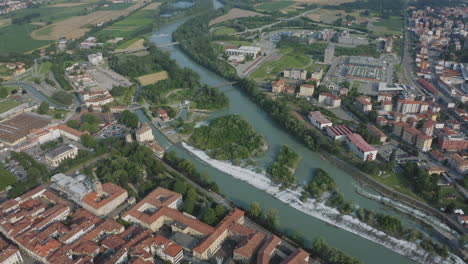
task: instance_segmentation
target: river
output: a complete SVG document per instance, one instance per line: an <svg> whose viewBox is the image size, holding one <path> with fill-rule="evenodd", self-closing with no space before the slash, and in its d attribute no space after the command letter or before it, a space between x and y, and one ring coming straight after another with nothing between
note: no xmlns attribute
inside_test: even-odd
<svg viewBox="0 0 468 264"><path fill-rule="evenodd" d="M324 237L330 244L367 263L393 264L398 263L415 263L405 257L369 240L335 227L291 207L265 192L259 190L245 182L236 179L208 165L191 155L185 149L178 145L172 145L158 130L153 129L155 137L166 150L173 150L181 157L185 158L194 163L199 171L208 174L218 185L227 198L239 205L248 206L251 202L256 201L260 203L263 209L272 208L278 209L282 228L292 231L296 231L309 241L319 236ZM299 183L304 183L312 177L315 169L322 168L333 176L345 198L352 201L358 206L388 214L396 214L393 210L377 202L357 194L356 189L359 185L349 174L335 167L321 158L319 154L308 149L290 135L275 124L268 115L239 90L232 86L220 88L229 97L230 103L228 108L214 113L212 117L229 114L239 114L249 121L259 133L263 135L268 142L269 148L265 155L257 160L260 167L265 167L272 163L282 145L289 145L303 158L295 174ZM200 75L202 84L214 85L229 82L216 74L195 63L175 46L165 49L170 52L172 58L177 61L180 66L192 69ZM181 19L165 26L154 32L150 40L157 45L172 42L172 33L187 19ZM408 227L415 227L422 230L422 227L404 215L398 215ZM149 121L142 111L137 111L140 120L144 122ZM215 7L221 7L220 3L216 3Z"/></svg>

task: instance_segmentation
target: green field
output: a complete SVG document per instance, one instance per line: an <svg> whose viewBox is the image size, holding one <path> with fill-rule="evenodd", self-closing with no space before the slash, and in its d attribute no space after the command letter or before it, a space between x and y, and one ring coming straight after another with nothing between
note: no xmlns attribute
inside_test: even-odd
<svg viewBox="0 0 468 264"><path fill-rule="evenodd" d="M9 17L20 18L30 14L36 13L40 13L40 16L32 18L31 22L37 22L46 23L50 21L52 23L63 20L72 16L83 15L93 11L86 11L85 9L92 5L88 4L76 6L70 7L47 7L34 8L22 9L15 12L11 14L0 16L0 20L3 17Z"/></svg>
<svg viewBox="0 0 468 264"><path fill-rule="evenodd" d="M51 34L53 30L53 27L45 27L43 28L38 30L37 33L38 36L45 36Z"/></svg>
<svg viewBox="0 0 468 264"><path fill-rule="evenodd" d="M0 167L0 191L6 190L5 189L5 188L16 183L17 182L17 178L12 174L8 171L6 170L2 167L1 169Z"/></svg>
<svg viewBox="0 0 468 264"><path fill-rule="evenodd" d="M110 4L110 5L106 7L102 6L96 9L98 11L108 11L119 10L123 10L128 8L134 4L135 3L120 3L118 4Z"/></svg>
<svg viewBox="0 0 468 264"><path fill-rule="evenodd" d="M404 21L402 17L396 16L392 16L389 18L385 19L381 19L377 22L372 24L374 25L374 26L386 28L385 32L382 33L397 34L401 34L402 29L404 24Z"/></svg>
<svg viewBox="0 0 468 264"><path fill-rule="evenodd" d="M312 60L303 54L294 52L292 49L285 49L280 52L284 55L278 60L276 61L268 61L261 65L259 69L254 72L251 76L252 78L271 79L275 78L282 73L285 69L292 68L306 68L310 62Z"/></svg>
<svg viewBox="0 0 468 264"><path fill-rule="evenodd" d="M111 25L96 33L100 36L109 37L126 37L135 31L140 29L152 23L155 20L152 18L153 10L139 10L126 18Z"/></svg>
<svg viewBox="0 0 468 264"><path fill-rule="evenodd" d="M1 101L0 102L0 114L5 112L21 104L22 103L15 101L6 99Z"/></svg>
<svg viewBox="0 0 468 264"><path fill-rule="evenodd" d="M233 28L229 27L222 27L215 29L213 33L213 34L218 36L221 35L226 35L231 34L237 32L237 30Z"/></svg>
<svg viewBox="0 0 468 264"><path fill-rule="evenodd" d="M391 172L387 172L384 174L379 176L375 176L371 175L373 178L382 183L388 186L401 193L412 197L416 199L421 200L417 195L412 192L410 188L411 185L407 178L406 178L402 175Z"/></svg>
<svg viewBox="0 0 468 264"><path fill-rule="evenodd" d="M22 53L33 50L51 43L51 41L35 40L30 37L30 33L34 30L38 28L38 26L26 24L22 25L12 25L4 27L0 27L0 53L13 52L17 52Z"/></svg>
<svg viewBox="0 0 468 264"><path fill-rule="evenodd" d="M261 4L255 7L257 10L262 11L266 11L271 12L280 10L294 4L294 2L292 1L281 1L277 2L269 2Z"/></svg>

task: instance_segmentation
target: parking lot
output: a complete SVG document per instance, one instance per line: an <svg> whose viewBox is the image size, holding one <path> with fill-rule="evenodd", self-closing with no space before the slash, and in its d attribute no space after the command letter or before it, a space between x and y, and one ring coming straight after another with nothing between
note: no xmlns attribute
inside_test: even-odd
<svg viewBox="0 0 468 264"><path fill-rule="evenodd" d="M125 125L118 124L114 122L112 125L110 125L104 128L96 134L96 138L101 139L112 137L124 138L128 130Z"/></svg>

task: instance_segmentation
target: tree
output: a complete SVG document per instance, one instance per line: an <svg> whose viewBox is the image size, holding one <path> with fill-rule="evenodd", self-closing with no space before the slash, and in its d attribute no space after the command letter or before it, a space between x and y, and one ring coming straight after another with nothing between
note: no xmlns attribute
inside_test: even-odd
<svg viewBox="0 0 468 264"><path fill-rule="evenodd" d="M139 123L139 121L137 115L133 113L128 110L124 110L126 111L123 111L118 121L122 124L133 129L137 128Z"/></svg>
<svg viewBox="0 0 468 264"><path fill-rule="evenodd" d="M373 110L369 112L368 116L371 121L375 122L378 116L378 114L376 110Z"/></svg>
<svg viewBox="0 0 468 264"><path fill-rule="evenodd" d="M109 113L110 111L110 106L106 104L106 106L105 104L102 108L102 112L105 113Z"/></svg>
<svg viewBox="0 0 468 264"><path fill-rule="evenodd" d="M0 87L0 98L5 98L9 95L8 91L6 87Z"/></svg>
<svg viewBox="0 0 468 264"><path fill-rule="evenodd" d="M265 224L270 228L275 230L279 228L280 222L279 216L278 214L278 210L273 208L269 208L265 215Z"/></svg>
<svg viewBox="0 0 468 264"><path fill-rule="evenodd" d="M203 216L202 221L207 224L211 225L215 223L217 218L216 215L215 210L214 210L211 208L207 208Z"/></svg>
<svg viewBox="0 0 468 264"><path fill-rule="evenodd" d="M453 213L455 209L455 205L454 202L451 202L446 208L444 212L448 214L452 214Z"/></svg>
<svg viewBox="0 0 468 264"><path fill-rule="evenodd" d="M176 181L175 185L174 183L174 187L173 189L174 191L183 195L185 195L185 194L187 190L187 186L184 182L180 181Z"/></svg>
<svg viewBox="0 0 468 264"><path fill-rule="evenodd" d="M192 214L194 210L195 206L195 204L194 200L190 199L185 199L184 203L183 204L183 211L189 214Z"/></svg>
<svg viewBox="0 0 468 264"><path fill-rule="evenodd" d="M86 147L91 148L96 148L98 144L98 141L92 136L88 134L83 134L80 139L81 139L81 143Z"/></svg>
<svg viewBox="0 0 468 264"><path fill-rule="evenodd" d="M75 129L79 129L79 125L77 120L70 120L67 125L72 128Z"/></svg>
<svg viewBox="0 0 468 264"><path fill-rule="evenodd" d="M38 108L37 112L42 115L46 114L48 112L50 105L48 102L43 101Z"/></svg>
<svg viewBox="0 0 468 264"><path fill-rule="evenodd" d="M222 205L218 204L215 208L216 216L218 217L222 217L225 213L225 209Z"/></svg>
<svg viewBox="0 0 468 264"><path fill-rule="evenodd" d="M262 211L260 204L257 202L252 202L249 209L249 213L252 217L257 218L261 217Z"/></svg>

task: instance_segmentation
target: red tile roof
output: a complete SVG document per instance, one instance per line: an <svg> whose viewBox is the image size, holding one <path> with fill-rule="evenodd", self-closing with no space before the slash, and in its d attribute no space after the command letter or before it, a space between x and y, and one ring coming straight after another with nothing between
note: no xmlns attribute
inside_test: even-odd
<svg viewBox="0 0 468 264"><path fill-rule="evenodd" d="M351 134L348 134L347 136L349 141L351 142L358 148L363 152L376 151L377 149L372 146L365 141L359 134L355 133Z"/></svg>
<svg viewBox="0 0 468 264"><path fill-rule="evenodd" d="M302 249L297 249L294 253L289 256L284 260L279 264L308 264L308 262L309 254L305 251Z"/></svg>
<svg viewBox="0 0 468 264"><path fill-rule="evenodd" d="M334 135L335 137L350 134L354 132L347 126L345 125L339 125L337 126L327 127L327 131L328 131Z"/></svg>
<svg viewBox="0 0 468 264"><path fill-rule="evenodd" d="M83 203L88 205L95 209L97 209L101 208L109 203L113 201L128 191L119 186L115 184L111 183L103 183L102 186L103 191L107 196L103 198L104 197L99 197L99 195L95 192L94 191L89 193L85 196L83 197L82 202Z"/></svg>
<svg viewBox="0 0 468 264"><path fill-rule="evenodd" d="M264 244L259 250L257 257L257 264L267 264L270 262L270 258L275 248L281 243L281 239L274 235L271 235L271 236Z"/></svg>

